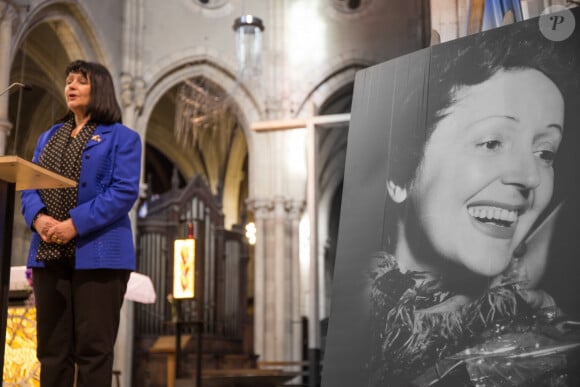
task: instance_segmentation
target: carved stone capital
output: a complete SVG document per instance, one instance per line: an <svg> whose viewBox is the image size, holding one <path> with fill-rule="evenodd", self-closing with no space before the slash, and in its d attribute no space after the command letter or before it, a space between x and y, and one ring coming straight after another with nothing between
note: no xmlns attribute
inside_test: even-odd
<svg viewBox="0 0 580 387"><path fill-rule="evenodd" d="M122 73L120 77L121 101L123 108L130 107L133 102L134 95L133 90L133 79L131 75L127 73Z"/></svg>
<svg viewBox="0 0 580 387"><path fill-rule="evenodd" d="M254 213L255 220L262 220L267 218L269 212L274 208L274 204L272 200L268 199L260 198L250 198L246 200L247 209Z"/></svg>
<svg viewBox="0 0 580 387"><path fill-rule="evenodd" d="M142 109L145 103L146 93L146 84L144 79L140 77L139 77L134 80L133 85L134 95L136 108L140 110Z"/></svg>
<svg viewBox="0 0 580 387"><path fill-rule="evenodd" d="M288 199L281 196L277 196L271 199L261 198L256 199L254 198L250 198L246 200L247 209L253 212L256 219L265 219L273 216L278 218L283 217L292 220L300 220L306 206L305 200Z"/></svg>
<svg viewBox="0 0 580 387"><path fill-rule="evenodd" d="M281 196L277 196L273 199L274 211L277 218L282 218L286 216L286 212L285 205L286 200Z"/></svg>
<svg viewBox="0 0 580 387"><path fill-rule="evenodd" d="M285 208L288 213L289 218L293 220L299 220L303 213L306 206L306 202L303 200L301 200L290 199L285 201Z"/></svg>

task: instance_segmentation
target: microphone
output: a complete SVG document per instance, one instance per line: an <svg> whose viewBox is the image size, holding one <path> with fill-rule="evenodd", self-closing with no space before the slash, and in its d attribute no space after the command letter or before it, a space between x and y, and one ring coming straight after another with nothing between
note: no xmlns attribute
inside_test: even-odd
<svg viewBox="0 0 580 387"><path fill-rule="evenodd" d="M32 86L31 86L28 84L17 82L15 82L11 84L6 88L0 92L0 96L6 93L12 89L13 88L18 87L23 89L24 90L28 91L32 90Z"/></svg>

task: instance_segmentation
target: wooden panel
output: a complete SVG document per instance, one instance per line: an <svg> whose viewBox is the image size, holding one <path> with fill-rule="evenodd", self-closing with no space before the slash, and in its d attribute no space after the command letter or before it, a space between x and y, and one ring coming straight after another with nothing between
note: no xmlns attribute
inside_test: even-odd
<svg viewBox="0 0 580 387"><path fill-rule="evenodd" d="M72 180L57 174L29 161L23 159L16 156L0 156L0 179L10 183L15 183L16 190L35 189L58 188L74 187L78 184Z"/></svg>

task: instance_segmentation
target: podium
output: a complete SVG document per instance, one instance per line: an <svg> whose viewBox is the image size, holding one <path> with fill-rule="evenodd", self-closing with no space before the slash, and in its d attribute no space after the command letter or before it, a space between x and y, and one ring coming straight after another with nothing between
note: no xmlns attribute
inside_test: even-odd
<svg viewBox="0 0 580 387"><path fill-rule="evenodd" d="M8 303L11 261L12 233L15 195L15 191L30 189L66 188L76 186L76 182L16 156L0 156L0 283L0 300L1 304L0 317L0 381L3 381L3 372Z"/></svg>

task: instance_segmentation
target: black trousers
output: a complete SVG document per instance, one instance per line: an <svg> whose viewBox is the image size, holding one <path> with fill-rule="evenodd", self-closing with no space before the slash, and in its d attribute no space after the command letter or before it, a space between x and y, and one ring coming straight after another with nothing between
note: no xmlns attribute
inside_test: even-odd
<svg viewBox="0 0 580 387"><path fill-rule="evenodd" d="M120 310L122 305L130 271L105 269L91 270L74 270L74 260L61 260L47 263L45 268L33 269L33 284L37 315L37 356L41 364L40 383L42 387L72 387L75 379L75 364L77 370L76 377L77 387L111 387L114 349L120 319Z"/></svg>

